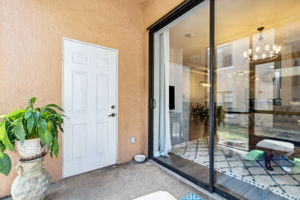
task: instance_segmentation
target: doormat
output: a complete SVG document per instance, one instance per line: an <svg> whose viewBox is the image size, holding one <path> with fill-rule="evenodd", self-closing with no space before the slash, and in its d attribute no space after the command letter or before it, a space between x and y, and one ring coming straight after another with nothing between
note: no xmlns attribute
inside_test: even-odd
<svg viewBox="0 0 300 200"><path fill-rule="evenodd" d="M185 197L184 197L181 199L179 200L203 200L201 198L194 194L192 193L187 194Z"/></svg>

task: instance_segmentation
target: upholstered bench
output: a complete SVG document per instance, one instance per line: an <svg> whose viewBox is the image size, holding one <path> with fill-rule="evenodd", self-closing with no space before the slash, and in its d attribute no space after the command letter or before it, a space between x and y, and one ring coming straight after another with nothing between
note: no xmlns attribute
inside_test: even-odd
<svg viewBox="0 0 300 200"><path fill-rule="evenodd" d="M266 169L271 170L272 172L273 168L271 167L271 163L270 163L272 159L274 154L285 156L288 156L294 153L294 145L293 143L280 141L268 139L264 139L262 140L256 144L256 148L261 150L265 152L265 165Z"/></svg>
<svg viewBox="0 0 300 200"><path fill-rule="evenodd" d="M167 192L161 191L157 191L159 192L156 192L140 197L133 200L176 200L172 195Z"/></svg>

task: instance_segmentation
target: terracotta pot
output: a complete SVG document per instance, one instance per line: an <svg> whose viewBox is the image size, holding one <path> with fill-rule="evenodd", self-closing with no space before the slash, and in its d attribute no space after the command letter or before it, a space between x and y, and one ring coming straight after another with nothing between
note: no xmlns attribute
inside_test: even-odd
<svg viewBox="0 0 300 200"><path fill-rule="evenodd" d="M23 144L19 141L16 141L16 148L20 156L20 160L23 161L27 161L32 160L43 157L44 156L47 154L46 147L41 145L39 137L35 139L31 139L25 140Z"/></svg>
<svg viewBox="0 0 300 200"><path fill-rule="evenodd" d="M18 161L17 164L16 168L18 175L15 179L12 185L11 190L11 195L13 200L42 200L44 199L49 186L49 181L50 177L48 172L42 167L43 158L39 158L41 159L37 159L29 161Z"/></svg>

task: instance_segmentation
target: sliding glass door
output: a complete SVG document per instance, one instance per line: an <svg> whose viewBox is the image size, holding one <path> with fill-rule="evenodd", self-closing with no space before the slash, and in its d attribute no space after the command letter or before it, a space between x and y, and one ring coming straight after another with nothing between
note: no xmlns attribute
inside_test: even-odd
<svg viewBox="0 0 300 200"><path fill-rule="evenodd" d="M216 61L216 105L223 106L225 113L224 121L217 131L215 154L215 170L219 172L216 178L215 186L241 199L265 199L265 195L270 199L295 199L300 197L300 171L293 161L300 157L300 129L299 125L300 113L299 61L300 39L300 1L294 0L243 0L232 3L222 0L216 0Z"/></svg>
<svg viewBox="0 0 300 200"><path fill-rule="evenodd" d="M168 164L208 186L209 168L208 116L209 116L208 108L209 104L208 95L209 88L208 77L209 23L209 1L205 1L175 21L154 34L154 48L155 52L154 65L154 97L155 101L154 116L154 156L162 162ZM201 163L201 165L196 164Z"/></svg>
<svg viewBox="0 0 300 200"><path fill-rule="evenodd" d="M261 200L270 199L299 199L300 189L300 11L300 0L205 0L207 1L191 0L182 5L169 16L150 29L150 95L151 99L150 118L150 154L154 160L207 189L212 189L228 198ZM213 123L209 123L209 118L214 114ZM209 71L211 60L214 69ZM214 77L214 82L210 83L210 76Z"/></svg>

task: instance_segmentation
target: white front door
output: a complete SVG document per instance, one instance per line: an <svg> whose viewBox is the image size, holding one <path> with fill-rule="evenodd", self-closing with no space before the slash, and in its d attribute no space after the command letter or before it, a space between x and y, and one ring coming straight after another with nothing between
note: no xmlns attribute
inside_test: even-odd
<svg viewBox="0 0 300 200"><path fill-rule="evenodd" d="M115 164L117 159L117 65L117 50L110 49L68 39L63 39L63 106L65 110L65 115L69 118L65 118L63 138L63 177L67 177L103 167Z"/></svg>

